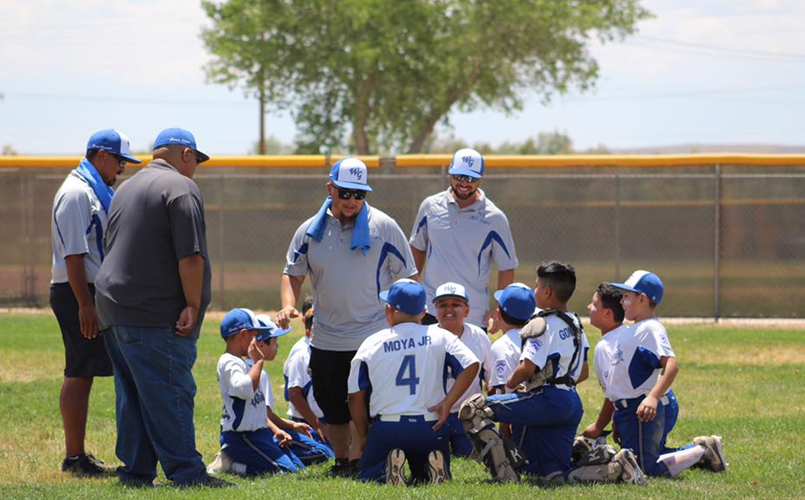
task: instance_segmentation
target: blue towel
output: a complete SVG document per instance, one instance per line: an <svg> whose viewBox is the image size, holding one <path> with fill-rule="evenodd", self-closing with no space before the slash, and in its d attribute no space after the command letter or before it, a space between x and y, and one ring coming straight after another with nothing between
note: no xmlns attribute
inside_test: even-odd
<svg viewBox="0 0 805 500"><path fill-rule="evenodd" d="M352 234L350 250L361 248L364 257L370 247L370 242L368 216L368 203L364 202L362 207L356 218ZM306 235L318 242L322 240L326 228L327 220L327 211L330 207L332 203L332 198L328 196L306 231Z"/></svg>
<svg viewBox="0 0 805 500"><path fill-rule="evenodd" d="M105 183L95 167L90 161L84 158L75 170L83 178L88 182L99 199L104 209L104 211L108 213L112 197L114 193L113 189Z"/></svg>

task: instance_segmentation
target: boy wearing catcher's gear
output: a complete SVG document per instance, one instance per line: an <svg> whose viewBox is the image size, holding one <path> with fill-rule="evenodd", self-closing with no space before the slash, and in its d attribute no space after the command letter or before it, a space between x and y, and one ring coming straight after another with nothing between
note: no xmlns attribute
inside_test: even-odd
<svg viewBox="0 0 805 500"><path fill-rule="evenodd" d="M553 261L537 268L536 305L543 310L535 320L540 327L526 336L519 364L505 384L508 389L517 389L525 382L524 390L504 395L491 396L485 402L478 398L464 402L460 415L468 428L476 428L484 417L521 426L521 434L515 433L517 442L528 462L522 471L552 481L616 480L621 477L631 480L640 475L635 463L626 453L613 466L573 469L571 463L573 441L582 415L582 404L574 386L586 378L588 373L586 358L588 343L578 318L567 313L567 303L575 290L576 278L574 269L571 265ZM518 297L523 295L522 290L512 285L495 294L499 304L501 318L511 317L521 321L528 318L531 311L527 311L526 301ZM493 463L493 478L500 480L513 480L505 462L502 468ZM547 376L539 377L539 371L547 371ZM475 440L476 446L484 445Z"/></svg>
<svg viewBox="0 0 805 500"><path fill-rule="evenodd" d="M434 325L426 326L419 324L425 312L426 293L420 283L403 278L395 282L391 289L380 294L381 299L387 303L385 314L389 327L369 336L361 345L352 362L349 380L349 407L359 435L362 454L359 465L359 480L384 481L388 484L405 484L405 462L409 461L412 480L439 483L449 479L449 434L445 423L454 404L477 378L479 363L474 354L454 335ZM446 394L443 377L451 369L456 382ZM370 429L369 416L373 419Z"/></svg>
<svg viewBox="0 0 805 500"><path fill-rule="evenodd" d="M597 375L607 397L614 407L613 419L622 447L632 449L637 456L643 470L650 476L674 476L696 464L713 471L727 471L728 467L724 457L720 436L702 436L694 439L694 444L673 451L663 450L666 414L665 410L666 396L678 372L677 361L664 327L655 317L654 310L663 298L664 285L656 274L638 269L624 282L612 285L623 292L621 302L626 319L636 322L631 328L608 333L596 349L596 366L602 369ZM597 426L584 433L593 438L599 431Z"/></svg>
<svg viewBox="0 0 805 500"><path fill-rule="evenodd" d="M456 283L449 282L438 286L433 300L438 326L452 333L475 354L481 363L478 377L452 407L451 412L446 424L449 430L452 455L466 457L471 455L473 448L472 444L465 432L462 424L458 417L458 413L461 402L477 394L483 393L485 386L489 381L491 366L491 343L486 332L477 326L465 322L470 311L469 300L465 287ZM455 381L453 377L448 377L446 390L449 391Z"/></svg>
<svg viewBox="0 0 805 500"><path fill-rule="evenodd" d="M329 449L313 440L310 435L310 426L280 418L272 412L273 399L267 374L263 370L263 362L273 360L277 353L277 337L287 334L291 329L282 330L267 316L256 316L250 309L233 309L222 319L221 334L226 343L226 352L220 357L217 369L219 387L223 402L223 411L221 423L221 453L209 468L214 472L229 471L244 475L298 472L308 464L327 460L333 456ZM243 356L248 356L250 363L244 361Z"/></svg>

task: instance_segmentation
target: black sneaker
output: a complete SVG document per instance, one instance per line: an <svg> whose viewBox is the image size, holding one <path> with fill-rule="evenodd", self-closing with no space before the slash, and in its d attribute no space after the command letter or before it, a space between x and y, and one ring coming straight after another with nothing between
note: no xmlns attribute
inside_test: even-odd
<svg viewBox="0 0 805 500"><path fill-rule="evenodd" d="M230 482L222 479L205 474L193 482L177 485L179 488L201 487L208 488L221 488L236 487L235 483Z"/></svg>
<svg viewBox="0 0 805 500"><path fill-rule="evenodd" d="M103 477L110 476L115 474L115 468L108 467L101 461L97 459L91 454L83 454L75 457L66 457L63 461L61 467L62 472L67 472L82 477Z"/></svg>
<svg viewBox="0 0 805 500"><path fill-rule="evenodd" d="M332 477L339 477L348 478L353 477L351 464L350 464L349 460L343 459L336 459L335 464L328 470L328 475Z"/></svg>

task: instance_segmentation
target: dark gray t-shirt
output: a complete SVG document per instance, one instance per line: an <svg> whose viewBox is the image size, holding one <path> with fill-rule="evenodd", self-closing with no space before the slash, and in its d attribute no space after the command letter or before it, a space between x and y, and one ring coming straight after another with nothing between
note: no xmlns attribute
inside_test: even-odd
<svg viewBox="0 0 805 500"><path fill-rule="evenodd" d="M163 160L155 160L120 186L112 200L105 239L105 259L95 280L96 292L96 306L102 329L114 325L173 328L186 304L178 267L178 260L199 253L205 260L202 294L198 325L190 336L197 337L211 296L211 271L207 247L203 199L198 186Z"/></svg>

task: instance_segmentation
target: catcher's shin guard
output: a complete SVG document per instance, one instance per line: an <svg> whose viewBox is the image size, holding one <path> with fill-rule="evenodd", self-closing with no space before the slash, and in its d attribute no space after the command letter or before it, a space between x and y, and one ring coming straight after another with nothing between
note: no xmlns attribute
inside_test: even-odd
<svg viewBox="0 0 805 500"><path fill-rule="evenodd" d="M465 432L473 444L476 452L478 461L484 463L490 471L493 480L500 482L519 482L519 476L515 469L524 463L524 458L514 444L502 438L491 419L493 414L486 404L486 399L481 393L464 400L459 410L459 418L462 422Z"/></svg>
<svg viewBox="0 0 805 500"><path fill-rule="evenodd" d="M582 466L574 469L568 474L567 479L569 483L580 483L599 482L613 483L618 481L623 473L622 465L618 462L610 462L602 464Z"/></svg>

